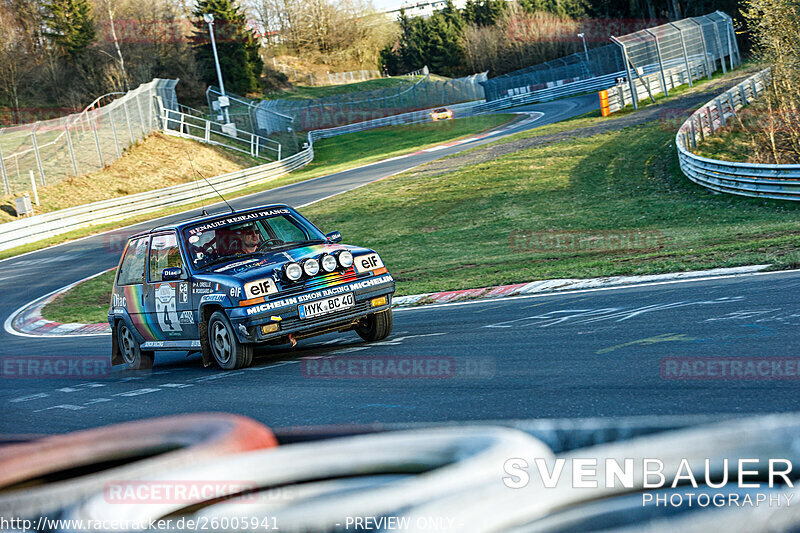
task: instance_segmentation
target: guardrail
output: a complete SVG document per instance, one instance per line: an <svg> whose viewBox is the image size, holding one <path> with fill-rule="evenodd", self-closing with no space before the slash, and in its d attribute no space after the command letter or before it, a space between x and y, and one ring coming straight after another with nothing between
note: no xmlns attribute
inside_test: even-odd
<svg viewBox="0 0 800 533"><path fill-rule="evenodd" d="M101 201L18 220L0 225L0 251L61 234L84 227L118 221L166 208L195 202L202 199L217 198L217 193L204 181L200 180L155 190ZM429 120L430 109L322 130L316 130L308 133L306 146L299 152L285 159L209 178L209 182L222 194L238 190L257 183L263 183L284 175L311 162L314 156L313 142L320 139L390 125L409 124ZM476 107L475 102L447 107L459 117L473 116ZM164 110L165 115L172 115L168 120L179 120L178 114L185 120L199 118L172 110Z"/></svg>
<svg viewBox="0 0 800 533"><path fill-rule="evenodd" d="M716 133L739 110L765 91L767 86L768 69L765 69L725 92L693 113L682 125L676 135L676 143L681 171L692 181L714 191L745 196L800 201L800 164L764 164L723 161L701 157L691 152L705 138Z"/></svg>

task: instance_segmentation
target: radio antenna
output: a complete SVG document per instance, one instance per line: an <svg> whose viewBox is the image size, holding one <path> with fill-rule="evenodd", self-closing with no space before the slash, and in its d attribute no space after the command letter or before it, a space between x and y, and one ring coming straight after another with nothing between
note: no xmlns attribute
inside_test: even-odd
<svg viewBox="0 0 800 533"><path fill-rule="evenodd" d="M193 161L187 148L184 143L184 148L191 167L194 173L200 176L212 189L222 200L226 205L230 209L231 213L235 213L235 210L221 194L205 176L194 166ZM203 215L207 215L207 213L203 202L201 197L202 213ZM199 185L195 176L195 182L198 187L198 193L200 190Z"/></svg>

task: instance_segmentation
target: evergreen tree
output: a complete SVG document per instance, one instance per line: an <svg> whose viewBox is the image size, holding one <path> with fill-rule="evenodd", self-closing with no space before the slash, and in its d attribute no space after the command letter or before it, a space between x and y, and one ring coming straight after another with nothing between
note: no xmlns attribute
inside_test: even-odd
<svg viewBox="0 0 800 533"><path fill-rule="evenodd" d="M245 94L257 91L264 66L259 54L260 45L255 32L247 27L245 13L235 0L199 0L193 14L194 31L191 38L200 76L203 81L213 85L218 85L208 26L203 19L203 14L211 13L214 17L214 31L217 50L224 83L227 91L240 94Z"/></svg>
<svg viewBox="0 0 800 533"><path fill-rule="evenodd" d="M78 60L83 54L88 46L95 40L95 30L91 7L87 0L53 0L49 3L44 5L44 21L47 28L45 35L52 39L58 50L71 62Z"/></svg>
<svg viewBox="0 0 800 533"><path fill-rule="evenodd" d="M381 60L395 73L407 72L419 69L426 65L434 72L446 75L456 75L464 70L464 54L461 41L466 22L457 8L448 0L446 7L434 13L431 17L426 19L421 17L409 18L402 9L399 18L400 33L398 44L392 48L388 47L381 52Z"/></svg>
<svg viewBox="0 0 800 533"><path fill-rule="evenodd" d="M586 16L587 10L592 2L585 0L518 0L521 7L527 12L532 13L539 11L547 12L560 17L581 18ZM593 3L602 4L608 0L600 0ZM626 2L634 3L638 0L623 0Z"/></svg>
<svg viewBox="0 0 800 533"><path fill-rule="evenodd" d="M466 23L481 26L489 26L495 24L506 10L507 4L505 0L468 0L465 6L463 16Z"/></svg>
<svg viewBox="0 0 800 533"><path fill-rule="evenodd" d="M465 25L464 19L459 12L453 5L451 0L448 0L447 5L444 9L433 14L426 22L425 34L427 38L423 49L424 62L435 72L447 75L456 75L463 70L464 60L464 53L461 44L461 39Z"/></svg>

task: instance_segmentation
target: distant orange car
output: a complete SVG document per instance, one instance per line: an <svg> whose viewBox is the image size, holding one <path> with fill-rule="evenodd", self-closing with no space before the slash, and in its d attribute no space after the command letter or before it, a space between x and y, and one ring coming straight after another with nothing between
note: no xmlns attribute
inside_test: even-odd
<svg viewBox="0 0 800 533"><path fill-rule="evenodd" d="M446 108L440 108L431 112L430 114L432 121L445 120L453 118L453 111Z"/></svg>

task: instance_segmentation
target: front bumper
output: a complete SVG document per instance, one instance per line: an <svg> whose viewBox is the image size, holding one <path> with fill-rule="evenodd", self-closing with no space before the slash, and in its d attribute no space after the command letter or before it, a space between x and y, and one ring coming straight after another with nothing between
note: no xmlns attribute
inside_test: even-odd
<svg viewBox="0 0 800 533"><path fill-rule="evenodd" d="M311 336L329 331L348 328L367 315L390 309L395 287L394 281L389 273L373 278L326 289L313 291L246 308L234 309L229 310L229 317L240 342L245 343L266 343L284 338L291 334L297 338ZM354 306L344 310L312 318L299 319L298 306L304 303L311 302L347 292L354 293ZM278 331L264 335L261 331L261 325L278 323ZM371 301L382 296L387 296L387 304L373 308Z"/></svg>

